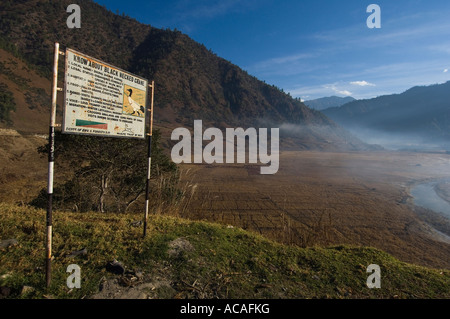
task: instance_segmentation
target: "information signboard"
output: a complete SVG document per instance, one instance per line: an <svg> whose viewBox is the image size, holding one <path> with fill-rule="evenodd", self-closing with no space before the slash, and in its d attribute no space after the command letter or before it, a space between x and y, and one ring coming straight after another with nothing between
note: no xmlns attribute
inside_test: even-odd
<svg viewBox="0 0 450 319"><path fill-rule="evenodd" d="M71 49L66 49L65 58L65 86L64 107L62 131L64 133L133 138L145 138L145 121L147 110L148 81L143 78Z"/></svg>

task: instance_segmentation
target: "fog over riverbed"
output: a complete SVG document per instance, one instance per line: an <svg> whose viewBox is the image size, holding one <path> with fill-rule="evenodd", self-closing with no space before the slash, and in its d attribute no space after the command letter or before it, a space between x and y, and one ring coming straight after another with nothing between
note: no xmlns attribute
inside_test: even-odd
<svg viewBox="0 0 450 319"><path fill-rule="evenodd" d="M395 150L393 151L403 150L428 152L443 151L450 150L450 141L446 139L431 138L419 130L408 134L391 132L356 126L352 126L350 127L346 127L347 130L366 143L379 145L388 150Z"/></svg>

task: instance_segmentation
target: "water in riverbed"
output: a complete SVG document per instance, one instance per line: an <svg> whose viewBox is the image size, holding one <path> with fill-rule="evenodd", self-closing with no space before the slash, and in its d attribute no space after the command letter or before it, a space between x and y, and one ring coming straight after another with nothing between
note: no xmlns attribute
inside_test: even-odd
<svg viewBox="0 0 450 319"><path fill-rule="evenodd" d="M411 194L414 198L415 205L423 207L434 211L441 214L450 220L450 203L446 201L437 195L433 187L439 182L435 182L431 182L417 185L411 189Z"/></svg>

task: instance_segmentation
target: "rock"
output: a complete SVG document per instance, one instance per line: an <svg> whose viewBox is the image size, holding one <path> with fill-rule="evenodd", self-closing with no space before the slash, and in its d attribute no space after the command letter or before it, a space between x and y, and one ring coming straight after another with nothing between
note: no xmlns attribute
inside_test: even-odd
<svg viewBox="0 0 450 319"><path fill-rule="evenodd" d="M135 277L139 280L141 280L143 278L144 274L141 270L135 270L133 273Z"/></svg>
<svg viewBox="0 0 450 319"><path fill-rule="evenodd" d="M85 248L83 248L80 250L72 252L69 256L68 254L68 258L71 258L82 255L86 255L87 253L87 249Z"/></svg>
<svg viewBox="0 0 450 319"><path fill-rule="evenodd" d="M21 293L21 295L26 295L31 293L35 291L35 288L30 286L25 286L27 285L23 286Z"/></svg>
<svg viewBox="0 0 450 319"><path fill-rule="evenodd" d="M118 283L122 286L126 287L130 287L136 285L139 281L140 280L136 277L132 275L125 275L127 276L122 276L118 279Z"/></svg>
<svg viewBox="0 0 450 319"><path fill-rule="evenodd" d="M122 263L118 262L115 258L113 261L107 264L106 269L106 270L116 274L123 275L125 272L125 268Z"/></svg>
<svg viewBox="0 0 450 319"><path fill-rule="evenodd" d="M130 223L129 225L133 227L137 227L141 225L142 225L142 221L140 219L139 221L135 221Z"/></svg>
<svg viewBox="0 0 450 319"><path fill-rule="evenodd" d="M170 248L168 252L169 256L172 257L178 257L182 255L185 252L194 250L194 248L192 245L186 238L181 237L169 242L169 246Z"/></svg>
<svg viewBox="0 0 450 319"><path fill-rule="evenodd" d="M0 299L7 298L11 293L11 288L9 287L0 286Z"/></svg>
<svg viewBox="0 0 450 319"><path fill-rule="evenodd" d="M15 239L8 239L0 241L0 249L4 249L7 248L12 247L18 244L18 241Z"/></svg>
<svg viewBox="0 0 450 319"><path fill-rule="evenodd" d="M0 279L6 279L12 276L13 275L9 272L10 273L6 273L0 276Z"/></svg>

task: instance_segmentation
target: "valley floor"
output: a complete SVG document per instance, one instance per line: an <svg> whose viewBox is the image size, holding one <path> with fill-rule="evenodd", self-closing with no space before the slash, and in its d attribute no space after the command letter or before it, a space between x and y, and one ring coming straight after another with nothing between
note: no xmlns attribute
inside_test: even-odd
<svg viewBox="0 0 450 319"><path fill-rule="evenodd" d="M257 166L247 164L185 165L184 179L197 186L183 217L212 221L239 226L254 231L281 242L303 246L345 244L371 246L387 251L403 261L440 268L450 268L450 243L434 229L439 228L440 232L450 235L450 220L415 205L409 191L414 184L450 176L450 155L444 154L393 152L356 152L340 153L304 151L300 152L282 152L280 159L280 169L276 175L261 175Z"/></svg>

